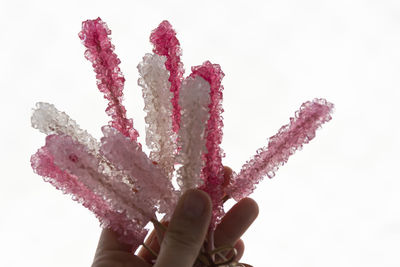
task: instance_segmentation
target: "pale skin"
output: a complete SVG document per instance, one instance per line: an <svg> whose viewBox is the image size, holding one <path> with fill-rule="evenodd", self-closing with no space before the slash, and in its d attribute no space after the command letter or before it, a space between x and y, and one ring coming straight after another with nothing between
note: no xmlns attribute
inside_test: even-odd
<svg viewBox="0 0 400 267"><path fill-rule="evenodd" d="M208 195L202 191L198 190L188 190L180 199L169 223L167 230L160 247L157 240L156 233L153 231L144 243L159 254L154 265L150 263L156 258L143 247L136 255L132 253L129 246L119 242L116 234L108 229L102 231L92 266L95 267L192 267L195 262L206 236L211 217L211 201ZM235 247L238 253L236 259L238 262L244 253L244 243L240 238L253 222L256 218L258 214L258 207L255 201L249 198L245 198L234 205L226 214L214 232L215 246L229 245ZM232 172L229 168L225 167L225 177L230 177Z"/></svg>

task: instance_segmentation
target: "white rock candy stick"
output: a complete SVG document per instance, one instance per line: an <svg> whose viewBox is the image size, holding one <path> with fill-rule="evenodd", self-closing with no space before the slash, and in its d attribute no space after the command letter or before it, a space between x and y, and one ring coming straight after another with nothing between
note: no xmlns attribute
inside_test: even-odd
<svg viewBox="0 0 400 267"><path fill-rule="evenodd" d="M73 140L87 147L88 151L94 156L99 159L99 169L101 172L105 172L110 176L115 176L122 177L121 180L131 186L131 190L134 190L134 181L128 176L122 172L117 170L110 162L99 153L100 147L100 143L85 130L81 129L77 123L64 112L59 111L54 105L42 102L38 102L31 118L32 127L37 129L47 135L54 134L70 136Z"/></svg>
<svg viewBox="0 0 400 267"><path fill-rule="evenodd" d="M147 199L140 196L141 192L134 194L131 193L137 191L137 186L138 182L132 177L127 174L124 170L119 170L107 159L100 153L100 145L95 138L91 136L88 132L81 129L78 124L65 113L56 109L54 105L46 103L37 103L37 107L32 116L32 126L47 134L69 135L72 139L86 148L88 153L95 157L98 163L97 171L104 176L106 180L114 181L114 186L125 190L125 193L131 197L130 201L136 203L149 212L148 215L152 218L155 211L154 204L156 203L149 203L145 204Z"/></svg>
<svg viewBox="0 0 400 267"><path fill-rule="evenodd" d="M141 78L139 78L138 83L142 88L143 96L145 103L144 110L147 114L145 118L146 126L146 144L151 150L150 159L156 162L165 172L169 179L172 179L174 168L174 156L176 152L176 134L172 128L172 119L173 107L171 101L173 94L170 90L171 84L168 80L170 75L165 66L166 57L147 53L137 67Z"/></svg>
<svg viewBox="0 0 400 267"><path fill-rule="evenodd" d="M180 91L180 95L179 104L181 108L181 117L178 141L178 145L180 149L177 158L177 163L182 164L182 166L177 173L177 181L181 188L182 193L191 188L197 188L204 182L200 175L204 164L203 155L207 153L206 144L206 138L204 138L206 123L209 118L210 90L210 84L200 76L196 76L195 78L189 77L183 81Z"/></svg>
<svg viewBox="0 0 400 267"><path fill-rule="evenodd" d="M121 213L107 203L103 200L103 195L96 194L81 181L81 177L67 173L54 163L54 155L49 150L47 146L45 146L32 156L32 166L39 175L46 177L45 180L53 184L56 188L60 189L65 193L72 194L74 198L95 213L104 227L109 227L120 234L120 239L126 243L131 244L135 247L139 245L146 234L146 230L129 218L126 213ZM142 192L138 192L135 188L135 181L123 171L118 170L106 159L99 153L100 145L95 138L91 136L88 132L81 129L78 124L65 113L58 110L51 104L39 102L37 103L31 119L33 127L48 135L53 134L64 135L68 136L74 141L83 146L90 155L90 157L94 157L98 163L96 171L108 182L111 176L116 187L123 190L127 195L131 197L130 201L142 207L142 209L147 211L147 217L152 218L155 212L154 203L146 203L146 199L140 196ZM147 221L142 218L141 221Z"/></svg>
<svg viewBox="0 0 400 267"><path fill-rule="evenodd" d="M99 150L99 144L95 138L90 135L87 131L80 128L79 125L64 112L59 111L53 104L42 102L38 102L36 105L36 109L34 109L31 117L31 121L32 127L37 129L41 132L47 135L54 134L63 134L71 136L74 140L78 142L87 146L93 153L97 154Z"/></svg>

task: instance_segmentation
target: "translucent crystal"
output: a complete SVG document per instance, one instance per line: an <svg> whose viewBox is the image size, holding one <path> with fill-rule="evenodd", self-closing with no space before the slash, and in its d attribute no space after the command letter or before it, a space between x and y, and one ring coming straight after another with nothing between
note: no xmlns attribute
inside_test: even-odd
<svg viewBox="0 0 400 267"><path fill-rule="evenodd" d="M79 37L82 41L83 45L87 48L85 52L85 57L92 63L96 76L98 89L104 94L104 96L109 102L106 112L112 119L109 124L111 126L115 128L123 134L133 140L137 140L139 134L133 127L133 123L132 119L127 119L126 114L126 110L122 103L123 99L123 91L125 79L119 67L120 61L116 54L114 52L114 46L111 42L111 38L108 37L111 33L106 24L99 18L85 21L82 24L82 30L79 34Z"/></svg>
<svg viewBox="0 0 400 267"><path fill-rule="evenodd" d="M31 121L32 127L37 129L43 133L47 135L54 134L63 134L71 136L74 140L82 144L86 145L89 149L95 153L99 152L99 144L96 139L89 134L86 130L82 130L76 122L72 119L64 112L57 110L55 106L51 104L43 102L37 102L36 106L31 117Z"/></svg>
<svg viewBox="0 0 400 267"><path fill-rule="evenodd" d="M203 184L203 182L201 175L201 171L204 166L204 156L207 152L206 148L205 129L206 123L209 119L210 87L209 83L199 76L193 78L189 76L181 85L179 104L181 108L181 123L179 131L178 145L180 149L177 158L177 162L183 166L177 171L177 181L181 188L181 193L185 192L187 189L196 188Z"/></svg>
<svg viewBox="0 0 400 267"><path fill-rule="evenodd" d="M141 225L144 226L150 219L155 218L155 209L149 210L148 207L142 207L135 196L135 191L126 184L121 181L121 177L107 177L105 173L99 170L99 160L87 151L85 146L73 141L71 137L63 135L51 135L46 138L46 146L49 151L54 157L54 163L62 169L78 177L82 183L96 194L102 196L111 206L115 210L121 212L126 212L129 219L134 220Z"/></svg>
<svg viewBox="0 0 400 267"><path fill-rule="evenodd" d="M143 61L139 63L138 68L140 76L138 83L142 88L145 105L144 109L147 113L145 118L146 126L146 144L151 150L150 159L158 164L162 168L170 180L174 171L174 158L176 151L176 134L172 128L172 119L173 107L171 101L174 95L170 90L171 83L168 81L169 77L169 72L165 66L166 57L153 54L147 54L143 57Z"/></svg>
<svg viewBox="0 0 400 267"><path fill-rule="evenodd" d="M200 188L209 194L213 203L213 216L211 224L211 227L215 227L224 213L222 205L224 205L222 201L224 194L223 183L224 185L224 170L222 162L223 151L220 146L222 139L223 132L222 131L223 126L222 115L223 110L222 105L222 95L223 87L221 84L224 74L218 64L213 64L207 61L200 66L192 67L192 72L190 76L193 78L198 76L201 77L210 84L210 91L209 118L207 122L205 134L207 153L204 154L205 161L205 165L202 171L202 176L204 180L204 184Z"/></svg>
<svg viewBox="0 0 400 267"><path fill-rule="evenodd" d="M87 159L83 158L78 146L82 146L71 139L71 137L65 136L51 135L46 138L46 146L42 147L31 158L31 163L32 167L36 173L44 177L45 181L49 182L58 189L67 194L71 194L74 199L93 212L99 220L103 226L111 229L119 234L121 241L131 245L134 250L142 243L148 231L143 228L148 220L136 212L137 216L128 216L128 213L119 207L114 206L115 202L110 201L100 190L92 190L93 182L88 182L85 175L81 179L82 172L88 175L88 170L78 170L83 167L82 162L87 162ZM89 176L97 176L93 169ZM59 147L59 145L63 145L67 142L67 146ZM73 153L77 147L79 153ZM93 157L88 152L89 157ZM69 146L73 143L73 147ZM78 179L77 173L80 175Z"/></svg>
<svg viewBox="0 0 400 267"><path fill-rule="evenodd" d="M33 113L31 118L32 126L38 129L42 132L48 135L54 134L63 135L68 135L75 141L86 147L89 153L96 157L99 162L99 170L105 173L107 177L120 177L122 182L124 182L129 186L133 188L135 181L134 181L122 171L116 170L112 164L99 153L100 146L99 142L86 131L81 129L77 123L64 112L57 110L54 105L46 103L40 102L36 104L36 108Z"/></svg>
<svg viewBox="0 0 400 267"><path fill-rule="evenodd" d="M279 167L285 164L291 155L297 150L301 149L303 145L312 140L315 136L316 131L322 124L331 120L331 115L334 105L328 102L324 99L314 99L313 101L309 101L302 104L299 110L295 112L295 117L290 118L290 123L281 127L277 134L269 138L268 145L257 150L257 154L244 165L239 173L235 175L226 191L231 196L238 201L252 193L256 186L266 174L270 179L274 176Z"/></svg>
<svg viewBox="0 0 400 267"><path fill-rule="evenodd" d="M177 199L177 192L175 192L171 182L161 169L151 161L141 149L141 147L135 142L127 138L114 129L108 126L104 126L102 129L104 136L101 140L101 152L118 170L123 170L137 182L136 184L143 200L151 205L159 207L159 212L169 215L171 214L175 207Z"/></svg>
<svg viewBox="0 0 400 267"><path fill-rule="evenodd" d="M181 193L190 188L199 188L210 195L213 205L213 212L210 228L214 230L223 215L223 200L227 194L238 200L250 194L263 176L274 177L279 167L286 163L290 156L315 137L316 130L324 123L331 119L332 104L323 99L317 99L304 103L287 125L283 126L277 134L268 139L268 145L257 150L256 155L246 163L238 174L233 173L233 177L225 180L222 159L224 154L220 146L222 139L222 79L224 75L219 65L207 61L200 66L192 67L192 74L183 81L183 65L181 61L181 49L176 33L168 21L164 21L151 33L150 40L154 46L153 54L146 54L138 67L141 77L137 83L142 87L146 114L146 143L152 151L148 158L137 141L138 133L134 128L132 120L126 117L126 110L122 103L125 80L119 67L120 61L115 53L110 37L111 32L101 19L83 21L79 37L86 48L85 57L92 63L96 76L98 87L108 101L107 114L113 119L102 129L104 136L99 143L87 132L79 128L76 122L50 104L38 102L32 116L32 126L47 134L46 143L31 159L32 168L46 180L65 193L72 194L73 198L95 213L102 225L117 232L121 240L136 248L142 243L147 231L144 227L150 220L155 218L157 212L166 214L165 219L169 219L175 207L179 194L172 185L175 164L181 166L176 173Z"/></svg>
<svg viewBox="0 0 400 267"><path fill-rule="evenodd" d="M184 69L180 57L182 54L179 41L176 37L176 32L168 21L162 21L156 29L153 30L150 37L150 41L154 46L153 52L161 56L165 56L167 59L165 63L165 68L169 71L170 75L169 80L171 84L170 86L170 90L173 94L172 102L173 108L173 131L177 133L179 128L180 122L180 118L179 95L179 91L183 78Z"/></svg>

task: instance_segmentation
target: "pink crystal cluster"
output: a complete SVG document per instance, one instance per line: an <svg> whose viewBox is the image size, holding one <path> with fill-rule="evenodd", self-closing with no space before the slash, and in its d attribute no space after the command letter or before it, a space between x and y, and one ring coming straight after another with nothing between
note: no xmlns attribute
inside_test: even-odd
<svg viewBox="0 0 400 267"><path fill-rule="evenodd" d="M114 52L114 46L111 42L110 38L108 37L111 33L106 24L99 18L95 20L88 20L82 24L82 30L79 34L79 38L83 41L84 46L86 47L85 56L92 64L96 75L98 88L109 102L106 113L113 118L109 125L118 130L126 136L130 137L132 140L136 140L139 134L133 127L132 119L126 119L126 110L122 103L123 91L125 80L118 66L120 64L120 60Z"/></svg>
<svg viewBox="0 0 400 267"><path fill-rule="evenodd" d="M255 188L255 186L266 174L269 178L273 178L279 167L286 163L291 155L297 150L302 148L302 146L312 140L315 136L316 131L322 124L331 120L331 112L333 108L333 104L329 103L324 99L314 99L313 101L309 101L302 104L299 110L295 113L295 117L290 118L290 123L281 127L277 134L269 138L268 145L257 150L257 154L243 166L239 173L232 178L230 184L227 188L227 194L234 198L235 200L239 200L251 194Z"/></svg>
<svg viewBox="0 0 400 267"><path fill-rule="evenodd" d="M192 67L190 76L183 77L184 69L180 60L181 50L176 34L169 21L164 21L151 33L150 40L154 46L153 53L146 54L138 66L140 77L138 81L145 102L146 144L151 151L149 156L145 154L137 141L138 133L133 127L132 119L126 118L126 110L122 103L124 78L119 67L120 61L116 55L109 36L111 32L101 19L84 21L79 36L86 48L85 56L92 64L96 75L98 88L109 102L106 112L112 119L108 125L102 127L103 137L98 141L80 127L73 119L50 104L41 102L37 104L32 116L32 126L47 135L46 142L30 159L33 170L57 188L70 195L96 215L103 226L116 231L122 241L136 248L142 243L147 233L145 227L148 222L156 219L156 213L162 213L168 218L174 210L178 196L190 188L198 188L208 193L213 201L213 215L210 229L214 229L224 214L223 203L227 196L239 200L250 194L265 175L272 178L279 167L284 164L293 153L314 138L316 130L324 123L330 120L334 105L321 98L304 103L289 124L282 127L277 134L270 138L267 146L258 150L256 155L246 163L238 174L234 174L227 183L224 179L224 170L222 162L223 152L221 148L223 123L222 118L222 79L224 75L219 65L206 61L201 66ZM175 178L180 188L175 189L172 183Z"/></svg>
<svg viewBox="0 0 400 267"><path fill-rule="evenodd" d="M150 40L154 47L153 52L158 55L166 57L165 68L170 72L169 82L171 83L170 87L170 91L173 93L173 97L171 101L173 106L173 128L174 132L177 132L179 128L181 113L180 115L179 98L179 91L183 78L184 68L183 70L183 65L180 60L181 52L180 44L176 36L176 32L168 21L164 21L151 33Z"/></svg>
<svg viewBox="0 0 400 267"><path fill-rule="evenodd" d="M222 141L222 131L223 123L221 115L223 111L222 104L222 93L223 87L221 83L224 74L218 64L213 64L206 60L201 66L193 67L191 77L200 77L207 81L210 85L210 103L208 107L209 111L209 119L208 119L204 135L205 135L207 153L205 153L205 163L202 171L204 183L201 189L208 193L213 201L213 212L212 227L214 227L219 221L223 214L223 202L224 190L223 186L224 182L224 170L222 162L222 157L223 153L220 145Z"/></svg>

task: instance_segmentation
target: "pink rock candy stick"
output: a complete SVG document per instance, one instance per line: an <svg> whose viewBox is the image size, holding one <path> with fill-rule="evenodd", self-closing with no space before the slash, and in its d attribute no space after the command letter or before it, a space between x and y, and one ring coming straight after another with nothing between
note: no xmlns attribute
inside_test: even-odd
<svg viewBox="0 0 400 267"><path fill-rule="evenodd" d="M110 228L118 234L121 241L132 246L134 251L143 241L148 231L132 220L128 218L126 213L122 213L112 209L109 203L99 195L96 194L77 178L78 177L66 171L64 171L54 163L54 157L46 145L38 150L36 154L32 155L31 160L31 164L34 171L39 175L43 176L45 181L50 183L65 194L71 194L73 199L77 201L94 213L99 220L102 226L106 228Z"/></svg>
<svg viewBox="0 0 400 267"><path fill-rule="evenodd" d="M95 193L101 196L112 206L114 210L121 212L126 212L128 217L133 220L138 224L144 227L150 219L155 218L155 214L156 208L152 205L147 205L143 202L140 202L140 198L135 197L141 190L129 184L122 181L123 177L113 176L109 175L108 171L99 167L100 160L89 152L87 147L73 140L70 136L60 135L51 135L46 137L46 147L54 157L54 163L62 169L78 177L82 183Z"/></svg>
<svg viewBox="0 0 400 267"><path fill-rule="evenodd" d="M316 131L322 124L331 120L331 113L333 109L333 104L328 102L324 99L313 99L315 100L303 103L299 110L295 113L295 117L290 118L290 123L280 128L279 132L275 135L269 138L268 146L258 149L256 155L244 165L239 173L234 177L227 189L227 193L237 201L251 194L255 188L255 185L259 183L266 174L271 179L279 167L287 162L289 157L297 150L302 148L303 144L310 142L315 136Z"/></svg>
<svg viewBox="0 0 400 267"><path fill-rule="evenodd" d="M204 181L204 185L200 188L209 194L213 202L213 217L211 225L214 226L218 223L224 212L222 206L222 200L224 193L222 186L224 182L224 169L222 163L223 152L220 146L222 139L222 131L223 123L221 115L223 111L222 104L222 93L223 87L221 83L224 74L218 64L211 64L208 60L200 66L192 67L192 73L190 77L200 76L210 84L210 91L209 118L207 122L205 134L207 152L205 155L205 166L203 167L202 174Z"/></svg>
<svg viewBox="0 0 400 267"><path fill-rule="evenodd" d="M136 142L132 141L121 134L114 129L108 126L104 126L102 129L104 136L101 140L101 152L118 170L123 170L136 181L136 184L142 194L142 200L151 201L152 204L159 207L158 211L161 213L166 213L167 217L171 214L175 207L177 199L177 195L173 187L171 182L162 170L149 159Z"/></svg>
<svg viewBox="0 0 400 267"><path fill-rule="evenodd" d="M79 34L79 36L86 48L85 56L92 64L96 75L98 88L109 102L106 113L113 118L109 125L120 131L121 133L135 141L136 141L139 134L133 127L133 123L132 119L127 119L126 114L126 110L122 103L123 97L123 90L125 79L122 74L119 67L120 61L114 51L114 46L111 42L110 38L108 37L111 33L106 24L99 17L95 20L88 20L82 23L82 30Z"/></svg>
<svg viewBox="0 0 400 267"><path fill-rule="evenodd" d="M173 111L173 131L177 133L179 128L180 122L180 109L178 101L179 99L179 91L183 78L184 68L183 70L183 65L180 60L181 53L180 43L176 37L176 33L168 21L163 21L157 28L153 30L150 37L150 41L154 46L153 52L161 56L166 56L167 59L165 63L166 68L170 73L169 80L171 84L170 90L174 95L172 99Z"/></svg>
<svg viewBox="0 0 400 267"><path fill-rule="evenodd" d="M31 121L33 127L48 135L54 134L61 135L67 135L82 146L89 153L95 158L98 163L98 169L105 177L111 177L109 180L114 182L114 184L122 189L127 188L129 189L125 193L130 197L132 197L131 202L136 202L145 210L152 211L152 215L155 212L154 203L149 204L145 207L144 198L140 197L141 191L132 194L131 191L135 191L134 185L138 183L126 174L125 170L117 170L114 165L100 154L100 144L88 132L81 129L77 123L64 112L58 110L54 107L56 106L46 103L41 102L37 103L37 107L32 115Z"/></svg>

